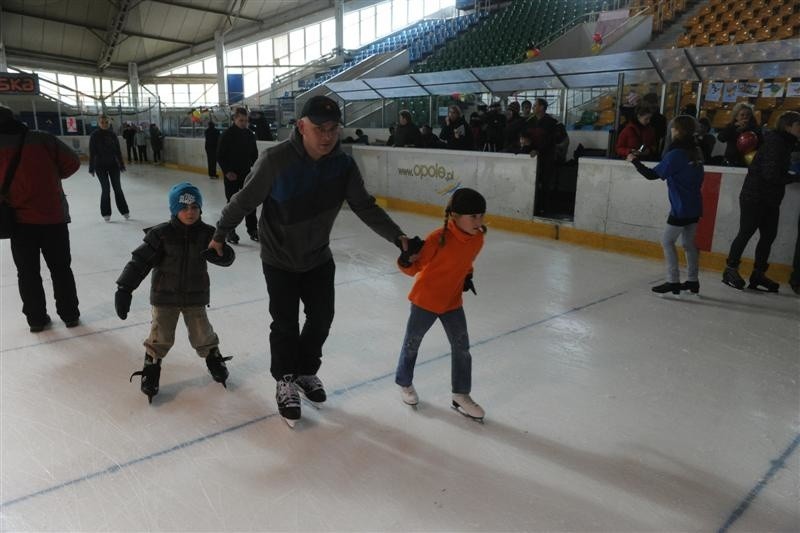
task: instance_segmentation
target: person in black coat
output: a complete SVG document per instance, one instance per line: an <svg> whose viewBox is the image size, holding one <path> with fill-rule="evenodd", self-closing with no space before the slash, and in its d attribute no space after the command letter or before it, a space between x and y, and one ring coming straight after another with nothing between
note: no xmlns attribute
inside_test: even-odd
<svg viewBox="0 0 800 533"><path fill-rule="evenodd" d="M733 120L718 133L717 138L720 142L727 143L724 156L726 161L729 166L734 166L743 167L747 166L742 154L737 147L737 141L739 136L743 133L750 131L755 133L758 138L758 146L761 146L763 139L761 130L756 120L752 109L749 104L741 102L734 106L732 113Z"/></svg>
<svg viewBox="0 0 800 533"><path fill-rule="evenodd" d="M771 247L777 235L780 205L785 193L785 185L797 180L796 175L790 172L791 152L800 137L800 112L788 111L781 115L774 130L767 133L749 168L740 195L740 222L738 232L731 245L722 279L723 283L740 290L744 288L745 283L739 274L738 268L743 251L757 229L760 233L755 252L754 269L750 277L748 288L772 292L778 292L779 284L765 276Z"/></svg>
<svg viewBox="0 0 800 533"><path fill-rule="evenodd" d="M420 146L420 133L418 127L414 124L412 114L406 110L401 110L399 113L398 124L395 130L393 142L395 147L416 146Z"/></svg>
<svg viewBox="0 0 800 533"><path fill-rule="evenodd" d="M451 105L448 110L448 114L445 120L445 123L440 132L439 138L446 143L446 148L456 150L472 150L473 145L472 140L471 130L462 115L460 108L456 105Z"/></svg>
<svg viewBox="0 0 800 533"><path fill-rule="evenodd" d="M214 179L218 178L217 169L217 152L220 133L214 122L210 120L207 128L204 132L205 140L205 150L207 158L208 177Z"/></svg>
<svg viewBox="0 0 800 533"><path fill-rule="evenodd" d="M89 174L96 175L101 185L101 197L100 208L102 217L106 222L110 221L111 211L110 193L113 188L116 205L120 213L126 220L130 218L129 209L121 185L120 173L126 170L118 138L116 134L111 130L109 117L101 114L98 119L99 128L91 133L89 141Z"/></svg>
<svg viewBox="0 0 800 533"><path fill-rule="evenodd" d="M245 108L239 107L234 111L233 123L220 137L217 153L218 163L223 172L226 198L228 202L235 193L242 189L246 177L258 157L258 150L255 136L252 131L248 129L248 113ZM258 221L254 210L246 216L246 228L251 240L258 242ZM227 236L228 241L236 245L239 241L239 237L233 229Z"/></svg>

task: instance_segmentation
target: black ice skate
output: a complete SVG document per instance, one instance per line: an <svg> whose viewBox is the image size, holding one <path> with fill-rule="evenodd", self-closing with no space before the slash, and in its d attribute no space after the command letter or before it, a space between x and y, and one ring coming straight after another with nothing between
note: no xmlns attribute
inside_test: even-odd
<svg viewBox="0 0 800 533"><path fill-rule="evenodd" d="M743 290L745 286L745 282L743 278L739 275L738 270L732 267L726 267L723 273L722 280L723 283L734 288L738 290Z"/></svg>
<svg viewBox="0 0 800 533"><path fill-rule="evenodd" d="M297 388L294 383L294 377L291 375L286 375L276 383L276 402L278 406L279 413L289 427L294 428L296 421L300 419L301 415L300 398Z"/></svg>
<svg viewBox="0 0 800 533"><path fill-rule="evenodd" d="M757 290L763 292L777 293L780 285L766 276L763 271L754 270L749 279L748 289Z"/></svg>
<svg viewBox="0 0 800 533"><path fill-rule="evenodd" d="M693 294L699 294L699 281L686 281L681 284L681 291L689 291Z"/></svg>
<svg viewBox="0 0 800 533"><path fill-rule="evenodd" d="M231 360L233 356L223 357L217 348L214 348L205 359L208 370L214 380L215 381L222 384L227 389L226 382L229 376L229 373L227 368L225 362Z"/></svg>
<svg viewBox="0 0 800 533"><path fill-rule="evenodd" d="M159 393L159 385L161 365L161 360L154 361L149 355L145 355L145 360L143 369L131 374L129 382L132 382L133 376L141 375L141 392L148 396L149 403L152 403L152 398Z"/></svg>
<svg viewBox="0 0 800 533"><path fill-rule="evenodd" d="M670 292L675 295L679 295L681 288L681 283L666 282L666 283L652 287L652 292L660 294L664 294Z"/></svg>
<svg viewBox="0 0 800 533"><path fill-rule="evenodd" d="M320 379L315 375L297 375L294 380L294 383L299 391L316 407L319 408L319 404L326 402L326 393Z"/></svg>

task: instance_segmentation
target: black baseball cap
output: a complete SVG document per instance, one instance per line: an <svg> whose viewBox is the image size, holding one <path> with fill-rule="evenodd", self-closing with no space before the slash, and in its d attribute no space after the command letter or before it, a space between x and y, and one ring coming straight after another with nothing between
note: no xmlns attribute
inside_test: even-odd
<svg viewBox="0 0 800 533"><path fill-rule="evenodd" d="M333 100L325 96L314 96L307 101L303 107L300 119L307 116L315 125L320 125L326 122L332 121L337 122L341 122L341 112L337 103Z"/></svg>

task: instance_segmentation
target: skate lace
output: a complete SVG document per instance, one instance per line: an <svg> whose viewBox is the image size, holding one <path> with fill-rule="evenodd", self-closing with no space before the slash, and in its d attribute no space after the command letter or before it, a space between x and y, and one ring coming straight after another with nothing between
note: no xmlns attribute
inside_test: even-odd
<svg viewBox="0 0 800 533"><path fill-rule="evenodd" d="M276 401L280 407L300 407L300 401L299 394L291 382L286 380L281 380L277 382L277 388Z"/></svg>

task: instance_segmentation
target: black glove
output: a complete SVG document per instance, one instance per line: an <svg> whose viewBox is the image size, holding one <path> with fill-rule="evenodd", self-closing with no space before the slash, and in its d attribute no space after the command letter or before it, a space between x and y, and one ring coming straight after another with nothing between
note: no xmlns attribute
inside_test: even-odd
<svg viewBox="0 0 800 533"><path fill-rule="evenodd" d="M413 238L408 240L407 250L403 252L399 240L397 244L401 249L401 253L398 259L398 263L403 267L408 267L412 264L409 258L413 255L418 254L424 245L424 241L420 237L416 236Z"/></svg>
<svg viewBox="0 0 800 533"><path fill-rule="evenodd" d="M132 295L130 291L122 287L119 287L115 295L115 310L120 319L125 320L130 309L132 299Z"/></svg>
<svg viewBox="0 0 800 533"><path fill-rule="evenodd" d="M472 280L473 276L473 273L468 273L464 281L463 288L463 292L472 291L475 295L477 294L475 288L475 286Z"/></svg>

